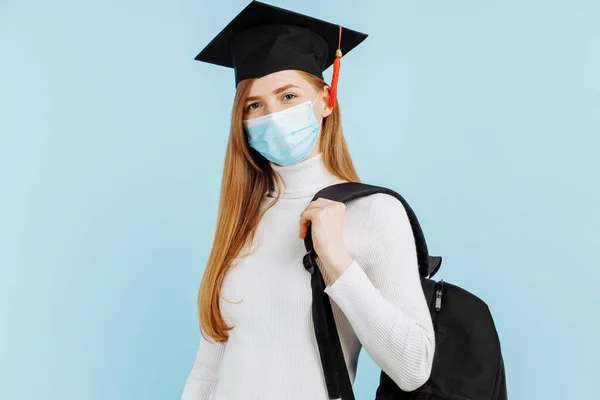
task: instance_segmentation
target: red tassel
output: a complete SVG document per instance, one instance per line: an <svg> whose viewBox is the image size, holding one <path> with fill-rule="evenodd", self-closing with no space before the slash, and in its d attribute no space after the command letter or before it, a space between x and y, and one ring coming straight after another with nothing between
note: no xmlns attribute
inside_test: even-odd
<svg viewBox="0 0 600 400"><path fill-rule="evenodd" d="M329 104L328 104L330 108L334 108L336 105L337 91L337 87L341 62L342 53L340 48L341 44L342 27L343 26L339 25L339 35L338 48L336 51L336 57L333 64L334 66L332 77L332 82L330 86L331 87L329 100Z"/></svg>

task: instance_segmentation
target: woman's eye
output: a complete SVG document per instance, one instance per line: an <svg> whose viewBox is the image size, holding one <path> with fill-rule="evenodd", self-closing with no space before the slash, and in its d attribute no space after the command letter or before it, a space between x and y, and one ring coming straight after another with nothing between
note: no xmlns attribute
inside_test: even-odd
<svg viewBox="0 0 600 400"><path fill-rule="evenodd" d="M290 94L292 93L284 95L284 99L286 100L290 100L295 97L297 96L294 94ZM292 96L293 97L288 97L288 96Z"/></svg>
<svg viewBox="0 0 600 400"><path fill-rule="evenodd" d="M257 107L252 107L256 105L256 106L260 103L254 103L250 104L247 108L248 110L252 110L256 108Z"/></svg>

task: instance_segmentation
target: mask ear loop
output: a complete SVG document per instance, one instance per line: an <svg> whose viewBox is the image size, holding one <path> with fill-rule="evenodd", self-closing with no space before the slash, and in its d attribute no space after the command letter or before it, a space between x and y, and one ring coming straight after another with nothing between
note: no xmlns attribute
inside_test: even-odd
<svg viewBox="0 0 600 400"><path fill-rule="evenodd" d="M311 109L312 107L319 97L323 92L322 90L320 93L318 93L315 99L311 104ZM323 121L324 118L322 116L320 122L319 120L319 125L321 125Z"/></svg>
<svg viewBox="0 0 600 400"><path fill-rule="evenodd" d="M320 94L319 92L313 101L312 100L311 106L314 105L314 104L317 100L321 94L322 92L321 90Z"/></svg>

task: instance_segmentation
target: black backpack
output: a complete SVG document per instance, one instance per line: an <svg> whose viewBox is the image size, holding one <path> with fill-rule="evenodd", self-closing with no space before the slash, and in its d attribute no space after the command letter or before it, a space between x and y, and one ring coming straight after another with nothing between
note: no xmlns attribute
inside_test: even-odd
<svg viewBox="0 0 600 400"><path fill-rule="evenodd" d="M413 211L401 195L388 188L353 182L345 182L326 187L314 194L313 201L321 197L345 203L354 199L378 193L385 193L396 197L404 206L411 224L415 240L422 286L430 308L436 339L436 346L430 378L424 385L412 392L404 392L382 370L379 385L375 400L507 400L505 371L499 338L488 306L480 298L457 286L441 280L435 281L431 279L441 267L441 257L429 255L424 235ZM317 255L312 246L310 225L304 241L307 252L303 259L304 266L311 275L313 323L323 370L330 399L355 400L329 299L324 291L325 283L316 262Z"/></svg>

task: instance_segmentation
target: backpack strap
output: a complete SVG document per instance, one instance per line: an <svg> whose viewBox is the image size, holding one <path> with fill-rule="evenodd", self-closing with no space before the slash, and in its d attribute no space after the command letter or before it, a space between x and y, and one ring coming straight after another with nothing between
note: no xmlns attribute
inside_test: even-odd
<svg viewBox="0 0 600 400"><path fill-rule="evenodd" d="M355 400L347 368L328 295L324 292L325 284L316 261L316 253L311 250L303 258L304 266L311 274L312 300L312 314L314 325L314 329L319 351L321 362L329 396L329 399Z"/></svg>
<svg viewBox="0 0 600 400"><path fill-rule="evenodd" d="M313 247L310 225L309 226L304 241L307 252L303 259L304 266L311 275L312 301L312 313L315 333L328 392L330 399L355 400L348 373L328 295L324 292L325 286L323 278L316 261L317 255ZM412 229L416 244L419 272L422 277L432 277L440 269L442 258L438 256L429 256L425 239L415 213L402 196L396 192L388 188L357 182L344 182L326 187L317 192L312 199L324 198L345 203L351 200L377 193L385 193L391 195L401 201L406 210Z"/></svg>

